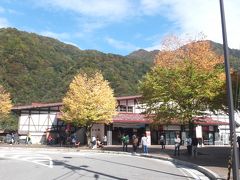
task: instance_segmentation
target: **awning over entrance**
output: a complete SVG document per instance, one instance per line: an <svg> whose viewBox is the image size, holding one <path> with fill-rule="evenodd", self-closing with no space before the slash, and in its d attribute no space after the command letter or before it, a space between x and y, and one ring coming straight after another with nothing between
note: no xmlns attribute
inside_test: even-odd
<svg viewBox="0 0 240 180"><path fill-rule="evenodd" d="M212 119L214 118L208 117L195 117L194 120L194 124L201 125L230 125L228 124L230 123L221 121L217 120Z"/></svg>
<svg viewBox="0 0 240 180"><path fill-rule="evenodd" d="M137 128L135 129L140 128L145 128L145 124L137 123L114 123L113 126L113 128L117 127L126 128Z"/></svg>

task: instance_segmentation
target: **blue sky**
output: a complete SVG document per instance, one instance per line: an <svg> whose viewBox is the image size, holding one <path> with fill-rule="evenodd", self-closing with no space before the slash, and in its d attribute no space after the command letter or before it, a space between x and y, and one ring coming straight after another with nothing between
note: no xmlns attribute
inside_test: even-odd
<svg viewBox="0 0 240 180"><path fill-rule="evenodd" d="M202 33L206 35L206 39L210 39L217 42L222 43L221 27L220 20L219 0L0 0L0 27L14 27L21 30L55 38L63 42L74 45L82 49L95 49L107 53L126 55L133 51L141 48L148 50L161 49L161 42L164 37L168 35L174 34L181 37L186 36L196 37L198 33ZM240 0L225 0L225 8L227 27L229 46L232 48L240 49L240 13L239 9L240 5Z"/></svg>

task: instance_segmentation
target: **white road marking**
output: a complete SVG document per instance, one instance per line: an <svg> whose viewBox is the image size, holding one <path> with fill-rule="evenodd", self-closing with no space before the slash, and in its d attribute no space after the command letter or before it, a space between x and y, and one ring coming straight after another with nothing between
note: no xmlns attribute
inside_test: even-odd
<svg viewBox="0 0 240 180"><path fill-rule="evenodd" d="M22 161L24 161L37 164L43 166L51 168L53 168L53 165L52 158L47 155L42 154L38 154L30 152L13 152L1 151L0 156L0 158L11 159Z"/></svg>

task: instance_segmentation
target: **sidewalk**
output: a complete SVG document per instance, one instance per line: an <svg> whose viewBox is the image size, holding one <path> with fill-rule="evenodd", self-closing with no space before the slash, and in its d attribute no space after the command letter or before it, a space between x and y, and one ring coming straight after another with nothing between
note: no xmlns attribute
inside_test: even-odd
<svg viewBox="0 0 240 180"><path fill-rule="evenodd" d="M166 149L161 149L159 145L153 145L149 147L149 153L148 157L169 160L174 162L188 165L192 166L197 165L206 168L215 173L222 179L227 179L228 167L227 169L228 163L228 159L230 152L230 146L207 146L198 148L198 157L192 157L187 154L186 146L181 146L180 156L174 156L174 146L170 145L166 145ZM0 144L0 147L8 147L15 148L13 147L26 148L37 148L47 150L71 151L97 151L109 153L122 153L122 146L117 145L107 146L104 147L103 150L97 149L92 150L85 146L80 146L79 148L63 147L56 146L38 145L28 145L28 146L20 144L16 145ZM132 147L130 144L127 152L132 153ZM137 153L141 155L141 149L138 149ZM188 164L192 162L194 164Z"/></svg>

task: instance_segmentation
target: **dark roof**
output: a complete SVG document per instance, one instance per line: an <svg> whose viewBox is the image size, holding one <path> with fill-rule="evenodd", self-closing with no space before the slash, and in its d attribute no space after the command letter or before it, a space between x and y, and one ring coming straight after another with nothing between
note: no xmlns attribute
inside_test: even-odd
<svg viewBox="0 0 240 180"><path fill-rule="evenodd" d="M148 124L151 123L152 120L150 118L143 114L133 113L119 113L114 117L113 118L113 123L121 122L124 123L144 123Z"/></svg>
<svg viewBox="0 0 240 180"><path fill-rule="evenodd" d="M128 96L116 97L117 100L128 100L135 99L139 99L143 96L141 95L136 95L134 96Z"/></svg>
<svg viewBox="0 0 240 180"><path fill-rule="evenodd" d="M152 122L153 121L152 116L146 116L145 114L131 113L118 113L113 119L113 123L120 122L125 123L123 122L130 123L144 123L148 124ZM214 118L208 117L197 117L195 118L194 119L194 124L199 125L227 125L230 123L226 122L225 122L212 119ZM175 123L175 121L170 124L179 124L180 126L180 123L176 121Z"/></svg>
<svg viewBox="0 0 240 180"><path fill-rule="evenodd" d="M64 104L61 102L57 102L59 103L33 103L30 105L26 105L14 106L12 109L13 111L20 110L37 109L42 108L54 107L61 106ZM134 95L136 96L128 96L116 97L116 100L125 100L129 99L128 100L141 98L143 96L139 95Z"/></svg>
<svg viewBox="0 0 240 180"><path fill-rule="evenodd" d="M64 104L62 103L33 103L30 105L14 106L12 109L13 111L20 110L36 109L42 108L55 107L61 106Z"/></svg>

